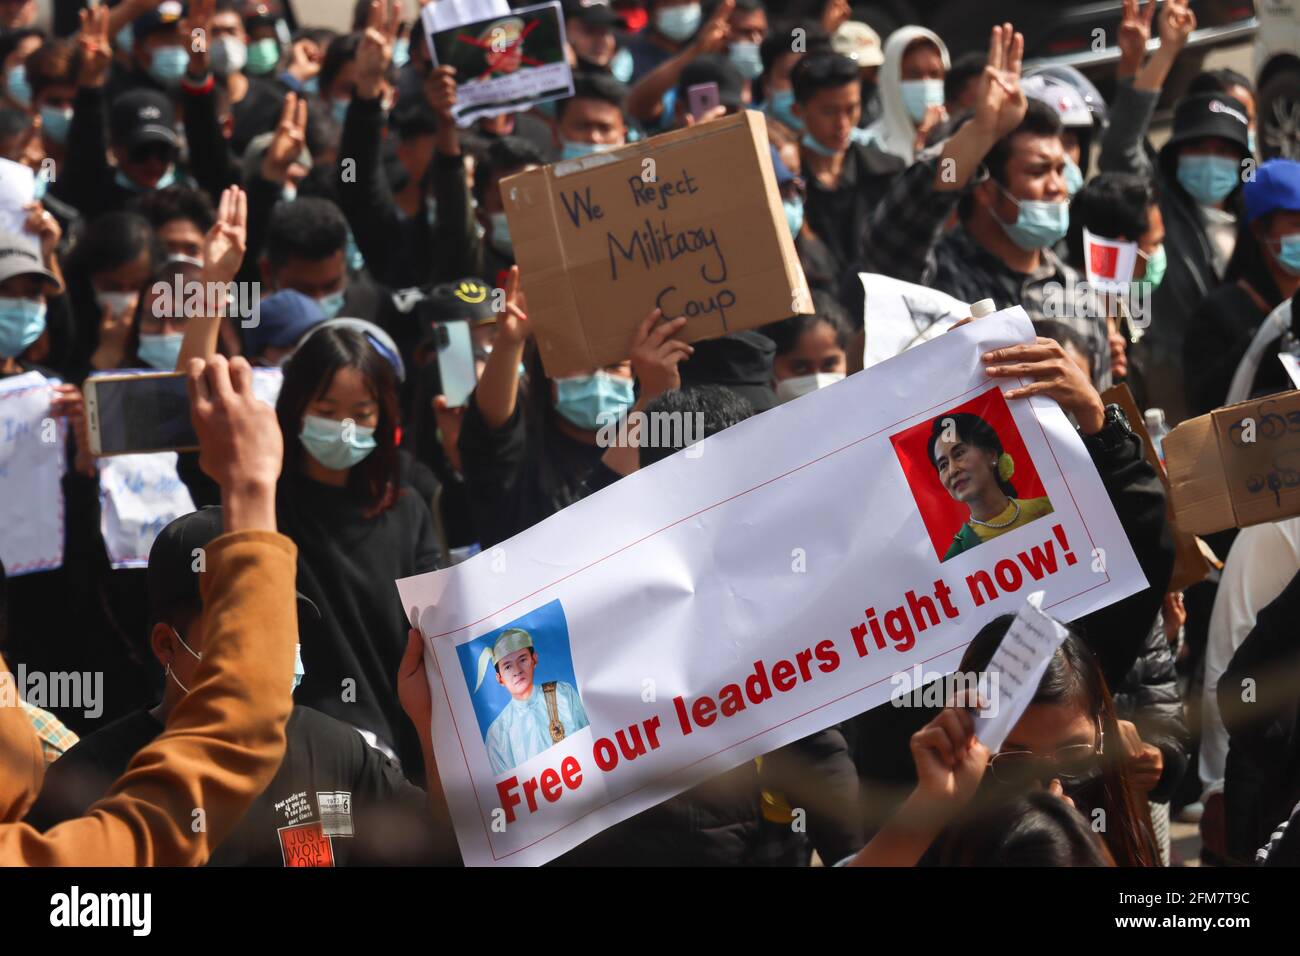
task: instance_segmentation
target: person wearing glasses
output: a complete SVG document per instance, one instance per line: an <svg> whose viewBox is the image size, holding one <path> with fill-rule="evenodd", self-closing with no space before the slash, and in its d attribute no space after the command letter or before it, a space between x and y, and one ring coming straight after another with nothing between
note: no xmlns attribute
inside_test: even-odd
<svg viewBox="0 0 1300 956"><path fill-rule="evenodd" d="M966 698L947 708L910 738L917 775L916 787L897 812L847 866L927 865L945 857L945 845L974 817L989 814L999 806L1035 790L1049 793L1077 810L1096 832L1099 852L1121 866L1155 866L1160 864L1147 806L1131 768L1139 758L1117 718L1114 704L1098 659L1079 635L1072 630L1052 657L1031 701L996 753L991 753L976 736L977 701ZM982 676L1015 618L1004 614L983 627L968 647L958 670L963 674ZM1015 828L1009 820L1001 839L1015 838Z"/></svg>

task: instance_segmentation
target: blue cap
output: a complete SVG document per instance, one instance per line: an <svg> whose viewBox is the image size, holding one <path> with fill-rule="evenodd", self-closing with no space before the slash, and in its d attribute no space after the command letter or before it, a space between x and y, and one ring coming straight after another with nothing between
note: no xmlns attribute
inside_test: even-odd
<svg viewBox="0 0 1300 956"><path fill-rule="evenodd" d="M1259 166L1253 182L1248 181L1242 184L1248 222L1252 222L1275 211L1300 211L1300 161L1279 158L1267 161Z"/></svg>
<svg viewBox="0 0 1300 956"><path fill-rule="evenodd" d="M179 23L185 15L185 5L177 0L164 0L154 8L142 14L130 24L135 41L139 41L144 39L161 28Z"/></svg>
<svg viewBox="0 0 1300 956"><path fill-rule="evenodd" d="M293 346L310 330L325 321L327 317L318 301L295 290L281 290L265 298L260 305L258 325L245 329L244 346L249 355L258 356L268 348L288 348Z"/></svg>
<svg viewBox="0 0 1300 956"><path fill-rule="evenodd" d="M780 158L777 150L775 146L770 146L771 156L778 186L782 186L797 179L795 175Z"/></svg>

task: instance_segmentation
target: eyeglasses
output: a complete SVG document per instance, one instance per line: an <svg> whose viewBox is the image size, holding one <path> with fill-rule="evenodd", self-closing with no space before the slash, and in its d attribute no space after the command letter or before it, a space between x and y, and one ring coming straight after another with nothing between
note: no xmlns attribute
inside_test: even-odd
<svg viewBox="0 0 1300 956"><path fill-rule="evenodd" d="M1036 781L1059 778L1065 781L1079 781L1093 775L1104 752L1104 732L1098 720L1096 745L1078 744L1062 747L1050 754L1038 754L1028 751L1004 751L994 755L989 762L989 770L998 782L1014 786L1024 786Z"/></svg>

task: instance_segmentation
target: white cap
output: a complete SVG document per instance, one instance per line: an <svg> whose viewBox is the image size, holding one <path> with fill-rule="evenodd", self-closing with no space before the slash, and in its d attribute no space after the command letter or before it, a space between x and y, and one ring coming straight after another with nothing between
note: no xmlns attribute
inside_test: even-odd
<svg viewBox="0 0 1300 956"><path fill-rule="evenodd" d="M865 22L850 20L843 23L834 33L831 38L831 45L834 52L855 60L861 68L883 65L884 57L880 35Z"/></svg>
<svg viewBox="0 0 1300 956"><path fill-rule="evenodd" d="M991 314L997 311L996 305L993 299L989 298L985 298L974 303L971 307L971 316L974 318L980 318Z"/></svg>

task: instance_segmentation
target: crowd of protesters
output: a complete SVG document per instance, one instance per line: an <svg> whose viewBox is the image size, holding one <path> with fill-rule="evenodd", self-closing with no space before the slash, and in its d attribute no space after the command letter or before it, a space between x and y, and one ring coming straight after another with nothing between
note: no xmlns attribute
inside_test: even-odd
<svg viewBox="0 0 1300 956"><path fill-rule="evenodd" d="M1148 588L1072 623L1027 709L996 754L976 739L969 700L938 708L881 706L727 772L588 839L556 864L1161 866L1184 862L1170 843L1170 820L1200 821L1203 860L1220 865L1300 863L1300 695L1300 649L1291 630L1300 596L1300 517L1209 537L1215 568L1185 593L1169 590L1175 556L1163 482L1125 416L1099 393L1125 382L1148 422L1172 425L1227 404L1240 366L1268 315L1300 292L1300 162L1257 159L1254 87L1229 70L1201 73L1173 105L1173 132L1157 152L1147 140L1153 113L1197 19L1185 0L1124 0L1114 95L1067 67L1028 68L1013 24L994 27L986 50L952 57L942 36L913 25L882 38L842 0L563 0L573 96L457 128L457 72L433 64L421 21L392 0L359 0L349 33L310 25L311 3L285 10L277 0L122 0L112 7L56 2L48 33L28 2L0 4L0 156L33 169L38 187L21 232L0 233L0 377L36 372L57 380L51 414L68 422L63 566L10 578L4 588L0 648L10 670L103 673L103 713L0 705L0 863L47 865L325 865L460 862L433 754L423 648L392 583L486 550L675 449L602 447L599 423L634 410L699 413L710 435L862 369L864 272L881 274L1000 309L1023 305L1040 338L984 357L990 375L1030 381L1010 394L1053 397L1076 425L1146 576ZM784 216L813 295L813 313L690 345L678 337L687 319L645 315L622 362L557 381L543 371L499 184L504 177L750 109L764 114ZM101 535L101 496L81 387L90 375L123 368L186 372L200 451L181 453L177 466L197 508L160 531L145 569L113 569ZM1085 233L1139 247L1127 301L1063 293L1085 283ZM440 329L467 325L478 381L465 404L449 403L436 359ZM160 289L189 281L256 290L257 323L212 308L195 315ZM1239 399L1286 390L1284 335L1252 367ZM961 670L984 671L1010 625L1003 616L971 635ZM253 395L256 367L283 369L274 410ZM697 116L686 90L714 84L718 105ZM347 833L332 832L340 793L349 795Z"/></svg>

